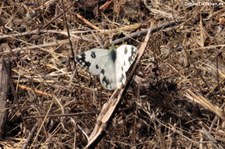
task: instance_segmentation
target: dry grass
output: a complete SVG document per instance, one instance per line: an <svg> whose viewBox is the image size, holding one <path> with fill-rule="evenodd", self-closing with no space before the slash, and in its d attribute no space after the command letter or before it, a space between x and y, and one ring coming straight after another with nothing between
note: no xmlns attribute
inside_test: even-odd
<svg viewBox="0 0 225 149"><path fill-rule="evenodd" d="M0 147L9 148L20 148L28 146L30 148L83 148L87 143L86 133L89 136L96 124L96 118L101 110L103 105L113 93L102 88L98 77L94 77L78 66L74 65L72 58L72 50L76 53L100 46L107 48L115 40L150 27L155 27L170 21L182 21L179 25L162 29L151 35L148 45L136 71L133 79L109 126L105 131L105 135L95 148L225 148L225 110L224 106L225 100L225 5L211 5L214 3L197 3L200 5L189 5L196 4L175 0L173 2L156 0L151 3L147 0L113 0L112 3L100 0L96 1L89 0L83 1L64 1L64 9L61 1L49 0L44 3L40 0L32 1L14 2L10 0L0 2L0 28L1 32L0 39L0 57L9 58L13 62L12 77L15 89L14 101L9 104L9 115L5 130L4 138L0 141ZM145 34L126 39L126 43L139 47L144 42ZM72 46L68 39L66 21L68 25Z"/></svg>

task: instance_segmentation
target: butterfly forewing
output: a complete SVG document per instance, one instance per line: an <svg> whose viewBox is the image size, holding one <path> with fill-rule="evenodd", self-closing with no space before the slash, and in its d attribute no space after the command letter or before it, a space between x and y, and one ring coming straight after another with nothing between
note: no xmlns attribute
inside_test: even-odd
<svg viewBox="0 0 225 149"><path fill-rule="evenodd" d="M126 73L134 61L136 57L136 50L137 50L135 46L129 45L121 45L121 46L117 48L116 65L116 78L117 86L120 87L123 85L125 85L126 81Z"/></svg>
<svg viewBox="0 0 225 149"><path fill-rule="evenodd" d="M112 90L116 88L116 84L115 67L115 63L112 61L111 54L112 51L103 49L91 49L91 50L84 52L77 56L75 60L81 65L91 73L94 75L100 75L100 81L104 88L109 89L107 90Z"/></svg>
<svg viewBox="0 0 225 149"><path fill-rule="evenodd" d="M105 64L101 62L104 61L105 58L103 57L108 57L108 56L110 52L109 50L101 49L91 49L91 50L84 52L79 55L75 58L76 61L91 73L94 75L98 75L105 66L103 65Z"/></svg>

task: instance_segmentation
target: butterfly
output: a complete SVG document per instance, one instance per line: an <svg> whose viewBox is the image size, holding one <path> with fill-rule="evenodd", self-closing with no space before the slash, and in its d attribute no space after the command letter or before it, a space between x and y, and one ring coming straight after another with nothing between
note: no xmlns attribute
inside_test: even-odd
<svg viewBox="0 0 225 149"><path fill-rule="evenodd" d="M102 49L95 48L88 51L86 51L76 56L75 59L81 66L88 70L91 74L100 76L100 81L104 88L108 90L114 90L118 88L121 88L126 82L126 73L134 61L136 57L137 48L135 46L131 45L122 45L117 48L113 47L110 50Z"/></svg>

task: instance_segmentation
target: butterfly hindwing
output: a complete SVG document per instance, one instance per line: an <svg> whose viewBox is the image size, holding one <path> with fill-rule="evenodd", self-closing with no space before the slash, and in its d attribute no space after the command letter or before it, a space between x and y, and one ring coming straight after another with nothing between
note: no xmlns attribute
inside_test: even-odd
<svg viewBox="0 0 225 149"><path fill-rule="evenodd" d="M100 81L101 83L104 87L105 88L109 90L113 90L113 89L117 88L116 79L116 74L115 65L114 61L112 61L110 56L106 59L103 60L105 61L101 61L105 64L104 70L103 68L102 71L100 73Z"/></svg>

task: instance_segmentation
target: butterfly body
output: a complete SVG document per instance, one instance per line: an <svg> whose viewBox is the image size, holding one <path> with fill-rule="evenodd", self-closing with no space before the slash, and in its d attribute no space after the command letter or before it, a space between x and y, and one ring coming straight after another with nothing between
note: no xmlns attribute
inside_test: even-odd
<svg viewBox="0 0 225 149"><path fill-rule="evenodd" d="M134 61L136 57L136 47L131 45L122 45L117 48L118 49L112 48L111 50L99 49L95 48L88 51L86 51L77 56L75 60L85 68L91 73L94 75L98 75L100 76L100 80L103 87L109 90L113 90L120 87L125 84L126 80L126 73L131 65Z"/></svg>

